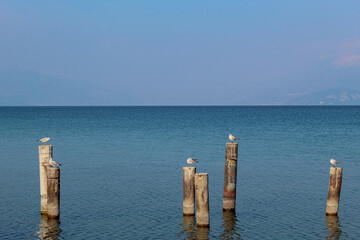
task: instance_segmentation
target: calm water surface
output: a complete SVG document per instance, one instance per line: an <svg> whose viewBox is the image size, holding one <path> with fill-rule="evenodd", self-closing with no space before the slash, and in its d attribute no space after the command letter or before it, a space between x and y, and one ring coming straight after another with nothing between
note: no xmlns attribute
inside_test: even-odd
<svg viewBox="0 0 360 240"><path fill-rule="evenodd" d="M360 239L360 160L360 107L0 107L0 239L319 239ZM61 168L61 214L60 221L41 218L40 211L38 153L38 143L34 140L46 136L52 137L49 143L54 146L54 160L64 164ZM182 168L189 156L199 158L197 172L209 172L210 210L210 229L197 228L193 217L182 217ZM229 131L240 138L239 148L236 214L222 213L222 199L225 145ZM339 217L325 217L325 210L329 178L330 158L342 161L344 170L339 212Z"/></svg>

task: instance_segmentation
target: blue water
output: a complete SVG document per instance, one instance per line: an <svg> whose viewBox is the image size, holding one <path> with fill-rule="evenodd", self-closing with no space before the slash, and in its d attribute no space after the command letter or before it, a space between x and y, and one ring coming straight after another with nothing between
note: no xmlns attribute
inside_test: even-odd
<svg viewBox="0 0 360 240"><path fill-rule="evenodd" d="M320 107L0 107L0 239L212 239L360 239L360 141L360 107ZM38 143L34 140L43 137L50 137L54 150L54 160L64 164L61 168L61 211L60 222L51 221L40 217L40 209ZM188 157L198 158L197 172L209 172L210 216L210 229L197 228L192 217L182 218L182 169ZM240 138L239 151L236 214L222 213L222 200L225 146L229 132ZM343 180L338 218L325 218L325 210L329 179L330 157L343 162Z"/></svg>

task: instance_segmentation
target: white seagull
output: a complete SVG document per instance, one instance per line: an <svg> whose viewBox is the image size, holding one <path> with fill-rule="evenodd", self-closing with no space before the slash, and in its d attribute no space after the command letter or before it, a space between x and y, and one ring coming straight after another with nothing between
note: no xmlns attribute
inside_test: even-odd
<svg viewBox="0 0 360 240"><path fill-rule="evenodd" d="M229 135L229 139L232 141L235 141L240 139L238 138L237 138L230 133Z"/></svg>
<svg viewBox="0 0 360 240"><path fill-rule="evenodd" d="M191 165L197 163L198 161L197 160L199 159L188 158L187 161L187 163Z"/></svg>
<svg viewBox="0 0 360 240"><path fill-rule="evenodd" d="M330 163L334 165L334 166L342 162L338 161L334 160L336 159L330 159Z"/></svg>
<svg viewBox="0 0 360 240"><path fill-rule="evenodd" d="M49 164L54 167L59 166L63 165L56 162L51 158L49 160Z"/></svg>
<svg viewBox="0 0 360 240"><path fill-rule="evenodd" d="M43 138L35 141L39 141L45 144L45 143L49 141L51 139L48 137L44 137L46 138Z"/></svg>

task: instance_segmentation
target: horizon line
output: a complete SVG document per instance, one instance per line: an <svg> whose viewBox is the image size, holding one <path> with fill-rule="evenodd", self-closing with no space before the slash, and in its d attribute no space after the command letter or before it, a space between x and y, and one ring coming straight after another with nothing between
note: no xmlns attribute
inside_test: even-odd
<svg viewBox="0 0 360 240"><path fill-rule="evenodd" d="M335 106L360 106L360 104L327 104L329 105L321 104L267 104L256 104L232 105L218 104L220 105L215 104L209 105L203 104L198 104L190 105L192 104L176 105L157 105L153 104L155 105L0 105L0 107L268 107L266 106L273 107L302 107L307 106L305 107L316 106L328 107Z"/></svg>

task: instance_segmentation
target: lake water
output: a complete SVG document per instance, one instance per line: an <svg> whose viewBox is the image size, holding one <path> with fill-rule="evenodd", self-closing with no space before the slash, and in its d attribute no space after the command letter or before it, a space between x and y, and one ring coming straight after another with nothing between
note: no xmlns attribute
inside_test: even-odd
<svg viewBox="0 0 360 240"><path fill-rule="evenodd" d="M360 107L353 106L315 107L263 107L0 107L0 239L209 239L360 239L360 160ZM40 218L40 207L38 144L35 140L44 137L51 137L49 144L54 146L54 160L63 164L61 168L61 214L59 222ZM197 228L192 217L182 217L182 169L188 157L198 158L197 171L209 173L210 217L210 229ZM240 138L239 147L236 214L222 213L222 197L224 176L225 148L229 132ZM343 162L343 180L338 218L325 217L325 211L329 179L330 157Z"/></svg>

